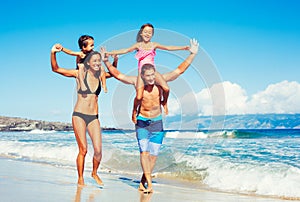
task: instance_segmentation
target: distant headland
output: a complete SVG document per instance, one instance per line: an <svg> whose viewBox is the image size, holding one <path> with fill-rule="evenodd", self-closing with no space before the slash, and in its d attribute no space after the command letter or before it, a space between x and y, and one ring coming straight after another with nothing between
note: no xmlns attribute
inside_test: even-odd
<svg viewBox="0 0 300 202"><path fill-rule="evenodd" d="M16 117L12 117L0 116L0 131L7 131L5 132L12 131L23 131L42 130L49 131L53 130L58 131L73 131L73 128L71 123L56 122L52 122L39 120L33 120L24 118ZM116 130L118 129L112 128L101 128L104 130Z"/></svg>

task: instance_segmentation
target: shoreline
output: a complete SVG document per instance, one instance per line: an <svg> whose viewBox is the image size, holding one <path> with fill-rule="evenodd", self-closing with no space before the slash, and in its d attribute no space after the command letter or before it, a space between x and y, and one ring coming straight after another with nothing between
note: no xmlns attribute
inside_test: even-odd
<svg viewBox="0 0 300 202"><path fill-rule="evenodd" d="M254 195L238 194L221 192L213 190L208 190L204 188L191 188L191 186L182 186L178 183L172 183L172 180L167 180L156 178L153 179L153 186L154 192L151 194L144 194L136 190L140 182L136 179L140 176L131 176L123 174L113 173L98 172L105 185L102 187L98 186L90 176L89 170L86 170L84 174L86 186L82 187L77 187L77 173L76 169L68 169L51 165L17 160L0 157L0 190L1 198L5 201L49 201L50 198L53 201L104 201L154 201L167 202L171 201L175 202L190 201L227 201L231 202L240 201L253 201L264 202L287 201L279 198L262 197Z"/></svg>

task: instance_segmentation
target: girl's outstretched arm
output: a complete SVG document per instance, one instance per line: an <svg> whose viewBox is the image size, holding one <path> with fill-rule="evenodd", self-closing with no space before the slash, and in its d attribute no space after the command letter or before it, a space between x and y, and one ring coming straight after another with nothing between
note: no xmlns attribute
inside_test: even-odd
<svg viewBox="0 0 300 202"><path fill-rule="evenodd" d="M109 62L107 53L105 48L103 47L101 47L100 52L104 63L107 68L112 76L126 84L129 84L136 85L137 76L128 76L124 74L123 74L114 66Z"/></svg>
<svg viewBox="0 0 300 202"><path fill-rule="evenodd" d="M107 52L108 55L120 55L128 53L138 49L138 45L137 43L131 46L132 47L116 50L114 50L110 52Z"/></svg>
<svg viewBox="0 0 300 202"><path fill-rule="evenodd" d="M154 43L154 48L158 49L171 51L180 50L189 50L189 46L171 46L163 45L158 43Z"/></svg>

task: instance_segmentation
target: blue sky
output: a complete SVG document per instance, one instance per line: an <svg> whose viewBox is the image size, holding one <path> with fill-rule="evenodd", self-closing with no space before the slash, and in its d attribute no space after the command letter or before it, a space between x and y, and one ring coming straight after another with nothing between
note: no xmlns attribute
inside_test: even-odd
<svg viewBox="0 0 300 202"><path fill-rule="evenodd" d="M9 116L16 116L42 120L70 122L72 113L75 81L61 76L51 72L49 55L52 45L58 42L71 49L78 50L77 40L81 34L89 34L94 36L96 46L114 37L126 32L139 29L142 24L150 22L158 29L163 29L177 32L187 37L197 38L201 47L212 60L224 85L228 106L227 113L300 113L297 101L300 100L299 84L300 66L300 2L295 0L280 1L240 1L236 0L218 1L191 1L178 3L173 1L112 1L88 1L84 3L80 1L34 1L9 2L2 3L0 10L0 32L2 48L1 53L2 64L0 77L1 83L0 115ZM114 120L111 116L111 108L110 103L114 97L113 90L118 81L108 80L109 93L100 95L99 101L102 126L114 126ZM74 68L75 58L61 54L58 58L60 66ZM203 104L209 104L202 100L205 93L211 86L205 86L195 90L197 101ZM267 103L268 107L260 107L259 103ZM155 41L160 42L159 35L155 35ZM205 109L201 109L199 114L206 114ZM125 44L120 44L119 48L123 48ZM125 100L125 105L132 105ZM175 68L177 63L171 63ZM127 40L134 42L133 38ZM201 60L201 54L197 56Z"/></svg>

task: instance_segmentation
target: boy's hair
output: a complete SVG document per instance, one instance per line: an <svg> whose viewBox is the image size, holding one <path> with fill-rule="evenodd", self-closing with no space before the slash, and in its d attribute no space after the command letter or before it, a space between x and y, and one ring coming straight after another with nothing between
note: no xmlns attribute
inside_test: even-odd
<svg viewBox="0 0 300 202"><path fill-rule="evenodd" d="M145 71L152 69L155 71L155 68L153 64L147 63L148 64L144 64L141 68L141 75L144 75Z"/></svg>
<svg viewBox="0 0 300 202"><path fill-rule="evenodd" d="M88 45L87 40L90 39L94 40L95 39L91 36L87 35L82 35L78 40L78 44L80 49L82 50L82 48L87 46Z"/></svg>
<svg viewBox="0 0 300 202"><path fill-rule="evenodd" d="M136 42L141 42L143 40L141 36L140 36L144 28L147 27L147 26L152 28L153 30L153 36L154 34L154 26L150 23L145 23L147 24L143 24L140 29L138 33L137 34L136 38Z"/></svg>

